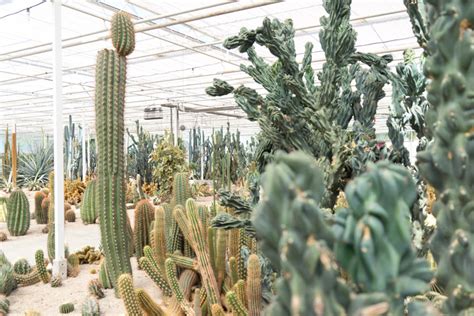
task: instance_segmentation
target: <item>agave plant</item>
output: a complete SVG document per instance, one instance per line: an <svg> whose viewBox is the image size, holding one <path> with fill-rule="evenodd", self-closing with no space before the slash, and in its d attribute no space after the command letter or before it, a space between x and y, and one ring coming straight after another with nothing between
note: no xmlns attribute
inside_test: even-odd
<svg viewBox="0 0 474 316"><path fill-rule="evenodd" d="M31 146L30 153L22 155L19 160L18 185L21 186L26 187L30 190L38 190L48 184L48 175L53 169L53 143L45 141Z"/></svg>

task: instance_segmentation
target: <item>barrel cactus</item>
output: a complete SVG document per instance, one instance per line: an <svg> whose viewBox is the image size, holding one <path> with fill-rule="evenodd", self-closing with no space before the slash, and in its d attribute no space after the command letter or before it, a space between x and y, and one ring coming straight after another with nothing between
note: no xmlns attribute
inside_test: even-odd
<svg viewBox="0 0 474 316"><path fill-rule="evenodd" d="M46 197L46 196L43 192L39 191L37 192L36 192L34 196L35 208L35 215L37 224L47 224L47 209L44 209L42 205L43 202Z"/></svg>
<svg viewBox="0 0 474 316"><path fill-rule="evenodd" d="M84 193L82 204L80 210L81 219L84 224L94 224L97 218L96 199L96 180L91 180L88 184Z"/></svg>
<svg viewBox="0 0 474 316"><path fill-rule="evenodd" d="M59 306L59 313L61 314L65 314L72 313L74 310L74 304L72 303L66 303Z"/></svg>
<svg viewBox="0 0 474 316"><path fill-rule="evenodd" d="M30 216L29 203L27 198L24 192L20 190L15 190L10 196L8 200L7 207L8 211L7 218L7 226L9 231L12 236L21 236L26 234L30 226Z"/></svg>
<svg viewBox="0 0 474 316"><path fill-rule="evenodd" d="M102 244L107 261L107 267L110 272L112 284L115 285L118 277L122 274L132 272L129 258L130 254L130 241L131 237L128 232L126 206L126 192L124 154L124 121L126 74L126 56L133 51L134 43L134 30L128 15L118 12L112 19L112 37L116 51L105 49L100 51L97 57L95 103L98 160L97 165L97 181L96 196L97 208L99 215Z"/></svg>
<svg viewBox="0 0 474 316"><path fill-rule="evenodd" d="M76 216L74 210L70 209L66 211L65 216L65 220L68 222L75 222L76 218Z"/></svg>
<svg viewBox="0 0 474 316"><path fill-rule="evenodd" d="M32 269L30 265L26 259L25 258L21 258L16 261L13 266L13 269L16 274L22 274L24 275L30 273Z"/></svg>

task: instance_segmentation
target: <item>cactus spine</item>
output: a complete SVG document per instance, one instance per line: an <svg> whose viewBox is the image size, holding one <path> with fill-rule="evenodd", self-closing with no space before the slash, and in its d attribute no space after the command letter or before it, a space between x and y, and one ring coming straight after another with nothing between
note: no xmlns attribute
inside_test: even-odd
<svg viewBox="0 0 474 316"><path fill-rule="evenodd" d="M88 184L85 191L80 211L81 219L84 224L94 224L97 218L96 197L96 180L91 180Z"/></svg>
<svg viewBox="0 0 474 316"><path fill-rule="evenodd" d="M119 294L123 301L127 312L127 315L132 316L139 316L143 315L142 311L140 307L137 295L134 290L133 285L132 276L129 274L123 274L118 277L117 283Z"/></svg>
<svg viewBox="0 0 474 316"><path fill-rule="evenodd" d="M99 52L97 57L95 103L98 158L97 166L98 172L96 195L97 207L100 219L101 239L107 261L107 267L110 272L111 280L114 285L121 274L132 272L129 258L130 244L128 233L127 218L125 200L126 187L125 180L124 151L124 118L126 75L126 56L132 52L134 47L134 31L129 16L124 13L117 13L112 20L112 33L113 43L117 51L105 49Z"/></svg>
<svg viewBox="0 0 474 316"><path fill-rule="evenodd" d="M429 56L425 65L425 74L432 79L427 91L431 109L427 115L430 120L429 133L433 138L424 151L418 154L418 163L421 174L436 190L440 199L434 204L433 213L437 219L437 228L431 242L431 250L438 267L436 277L437 283L442 286L449 297L442 309L445 314L467 315L474 313L474 279L473 275L474 257L474 210L473 206L474 186L474 148L473 144L474 132L474 104L472 98L474 91L474 75L472 70L474 66L474 3L469 1L446 0L442 1L426 0L429 11L431 34L428 48Z"/></svg>
<svg viewBox="0 0 474 316"><path fill-rule="evenodd" d="M148 200L144 199L137 203L135 210L134 233L135 250L137 259L141 258L143 255L143 248L148 245L150 245L150 229L154 216L154 207Z"/></svg>
<svg viewBox="0 0 474 316"><path fill-rule="evenodd" d="M35 215L37 224L47 224L48 216L47 211L48 210L43 208L42 204L45 198L46 198L46 194L40 191L39 191L34 194L35 209Z"/></svg>
<svg viewBox="0 0 474 316"><path fill-rule="evenodd" d="M155 316L165 316L166 314L160 306L156 303L153 300L147 292L143 289L136 289L136 294L140 305L142 309L146 314L146 315Z"/></svg>
<svg viewBox="0 0 474 316"><path fill-rule="evenodd" d="M8 211L7 216L7 226L9 231L12 236L21 236L26 234L30 226L30 218L29 203L27 198L24 192L20 190L15 190L10 196L7 203L7 207Z"/></svg>

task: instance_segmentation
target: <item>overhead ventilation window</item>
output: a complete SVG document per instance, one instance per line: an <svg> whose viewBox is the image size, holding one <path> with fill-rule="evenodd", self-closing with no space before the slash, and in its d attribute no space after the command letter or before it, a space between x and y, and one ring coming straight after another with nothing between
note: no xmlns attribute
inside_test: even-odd
<svg viewBox="0 0 474 316"><path fill-rule="evenodd" d="M144 110L144 120L150 120L163 119L163 110L161 106L147 106Z"/></svg>

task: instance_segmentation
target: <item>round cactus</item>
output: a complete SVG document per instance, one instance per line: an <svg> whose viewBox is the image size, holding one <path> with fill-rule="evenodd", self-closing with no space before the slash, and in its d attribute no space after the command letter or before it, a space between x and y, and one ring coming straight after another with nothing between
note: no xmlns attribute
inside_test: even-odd
<svg viewBox="0 0 474 316"><path fill-rule="evenodd" d="M64 314L72 313L74 310L74 305L71 303L66 303L59 306L59 313Z"/></svg>
<svg viewBox="0 0 474 316"><path fill-rule="evenodd" d="M10 196L8 200L7 207L8 211L7 218L7 226L9 231L12 236L21 236L26 234L30 226L30 216L29 203L27 198L24 192L20 190L15 190Z"/></svg>
<svg viewBox="0 0 474 316"><path fill-rule="evenodd" d="M70 209L67 212L66 210L65 216L65 220L68 222L75 222L76 218L76 216L74 210Z"/></svg>
<svg viewBox="0 0 474 316"><path fill-rule="evenodd" d="M130 18L129 14L122 12L118 12L112 17L111 26L111 31L112 43L115 49L120 56L126 56L132 53L135 47L135 39L134 26Z"/></svg>
<svg viewBox="0 0 474 316"><path fill-rule="evenodd" d="M32 268L31 267L27 260L25 258L21 258L16 261L13 266L13 269L16 274L25 275L31 272Z"/></svg>
<svg viewBox="0 0 474 316"><path fill-rule="evenodd" d="M46 200L46 196L47 195L40 191L39 191L34 194L35 209L35 216L37 224L46 224L47 222L47 209L43 209L42 204L44 200L45 198Z"/></svg>
<svg viewBox="0 0 474 316"><path fill-rule="evenodd" d="M6 233L2 232L0 232L0 242L6 241L8 238Z"/></svg>

